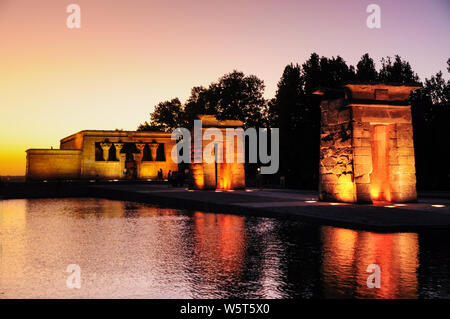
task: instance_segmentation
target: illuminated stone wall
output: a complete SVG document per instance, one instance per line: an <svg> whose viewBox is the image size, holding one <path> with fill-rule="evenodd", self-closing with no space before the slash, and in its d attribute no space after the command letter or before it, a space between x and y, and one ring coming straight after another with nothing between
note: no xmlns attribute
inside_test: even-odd
<svg viewBox="0 0 450 319"><path fill-rule="evenodd" d="M165 161L143 161L143 149L137 149L133 156L136 163L137 175L137 179L156 179L158 170L162 168L165 178L169 170L174 171L178 171L178 165L174 161L173 163L170 152L176 141L170 139L170 133L134 132L88 132L84 137L81 172L81 176L85 178L95 178L95 177L119 179L124 178L123 173L125 166L126 154L122 153L117 156L118 160L114 161L98 161L95 157L95 143L102 143L107 139L109 143L132 143L136 145L142 145L156 143L156 144L163 143L165 146Z"/></svg>
<svg viewBox="0 0 450 319"><path fill-rule="evenodd" d="M52 150L42 149L44 150L35 149L27 151L27 160L26 175L28 180L44 180L59 179L63 178L68 179L77 179L80 177L81 159L81 150Z"/></svg>
<svg viewBox="0 0 450 319"><path fill-rule="evenodd" d="M192 184L191 188L200 190L213 189L229 190L245 188L245 167L244 163L237 163L237 159L240 154L237 145L237 141L234 142L234 158L232 163L226 163L226 128L231 128L242 127L243 123L240 121L218 121L214 116L204 115L198 116L202 121L202 137L205 130L211 127L218 128L222 133L223 137L223 141L215 141L218 149L222 149L223 159L223 163L208 163L204 161L203 154L207 145L211 143L211 140L202 139L202 145L198 151L201 156L202 163L195 163L195 154L194 131L191 132L192 140L192 162L190 166L190 171ZM243 138L243 135L237 138Z"/></svg>
<svg viewBox="0 0 450 319"><path fill-rule="evenodd" d="M345 101L342 97L337 99L323 101L321 108L321 135L320 158L320 196L321 200L352 202L356 202L356 187L354 181L353 163L354 159L352 149L351 107L345 106Z"/></svg>
<svg viewBox="0 0 450 319"><path fill-rule="evenodd" d="M178 164L171 159L171 151L175 143L170 133L154 132L114 131L82 131L61 140L60 145L60 150L27 150L27 179L32 180L41 179L123 179L127 178L123 173L127 160L136 168L136 179L156 179L161 168L166 179L169 170L178 171ZM159 144L164 144L164 160L156 159L156 151ZM144 160L144 149L146 145L154 153L150 160ZM135 146L133 153L128 155L122 151L127 143ZM96 155L96 144L99 148L100 153Z"/></svg>
<svg viewBox="0 0 450 319"><path fill-rule="evenodd" d="M369 203L375 200L398 202L408 202L417 200L415 166L410 106L407 101L411 91L418 87L377 85L348 85L342 90L335 90L319 91L315 93L322 95L321 112L320 178L319 183L319 198L324 201L335 201Z"/></svg>

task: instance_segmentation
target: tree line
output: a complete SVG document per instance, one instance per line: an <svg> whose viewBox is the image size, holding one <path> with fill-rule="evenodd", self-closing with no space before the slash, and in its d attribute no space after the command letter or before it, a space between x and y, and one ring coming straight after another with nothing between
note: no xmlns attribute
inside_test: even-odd
<svg viewBox="0 0 450 319"><path fill-rule="evenodd" d="M264 99L265 82L254 75L248 75L236 70L223 76L207 87L199 86L192 88L190 96L184 104L177 98L159 103L150 114L150 120L139 125L138 131L171 131L177 127L190 127L198 114L211 114L222 120L229 119L241 120L245 127L280 127L280 169L278 175L272 177L274 184L280 176L285 176L286 185L290 187L313 188L317 186L318 176L320 132L320 100L312 93L319 88L335 88L350 83L362 83L371 84L380 83L393 84L420 85L424 88L411 95L418 187L424 189L450 189L450 169L448 164L450 156L450 122L450 81L445 81L441 71L422 82L409 63L398 56L382 58L378 71L373 59L366 52L355 66L349 64L340 56L329 58L312 53L307 61L300 65L291 63L286 66L278 83L275 96L271 99ZM450 72L450 59L447 59L447 72Z"/></svg>

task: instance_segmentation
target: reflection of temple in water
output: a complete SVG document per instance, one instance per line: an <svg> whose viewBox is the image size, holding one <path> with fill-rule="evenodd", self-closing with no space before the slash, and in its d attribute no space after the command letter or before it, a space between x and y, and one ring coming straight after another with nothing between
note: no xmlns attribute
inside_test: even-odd
<svg viewBox="0 0 450 319"><path fill-rule="evenodd" d="M334 297L397 298L418 298L418 281L416 272L419 265L419 256L418 235L414 233L381 234L329 227L323 227L322 231L323 249L322 247L323 256L322 273L324 284L324 297ZM378 264L381 269L381 288L367 288L367 279L371 273L366 271L370 264Z"/></svg>
<svg viewBox="0 0 450 319"><path fill-rule="evenodd" d="M240 216L215 214L199 212L195 212L193 216L193 226L191 236L187 241L191 243L186 248L192 249L192 253L187 252L190 258L189 267L196 270L192 275L194 284L192 292L194 298L203 298L206 291L222 291L215 297L222 298L236 297L243 298L257 298L263 296L267 298L281 298L286 296L283 290L285 280L283 272L284 262L282 251L276 250L283 245L278 239L274 228L277 223L270 219L253 220Z"/></svg>
<svg viewBox="0 0 450 319"><path fill-rule="evenodd" d="M117 286L124 295L145 290L153 298L229 298L344 298L423 298L450 297L450 235L442 232L381 234L330 227L311 226L295 221L198 212L188 213L134 203L96 199L38 199L0 202L2 257L0 265L0 286L6 296L13 295L16 285L39 286L42 274L55 281L65 283L64 270L68 263L75 261L82 265L87 284L102 288L95 293L116 293ZM381 288L367 288L368 275L367 266L375 263L381 267ZM45 260L39 267L39 276L30 275L30 261L38 258ZM126 284L105 287L103 283L117 277L127 279ZM54 290L50 284L38 292L43 295ZM169 284L172 289L161 289Z"/></svg>

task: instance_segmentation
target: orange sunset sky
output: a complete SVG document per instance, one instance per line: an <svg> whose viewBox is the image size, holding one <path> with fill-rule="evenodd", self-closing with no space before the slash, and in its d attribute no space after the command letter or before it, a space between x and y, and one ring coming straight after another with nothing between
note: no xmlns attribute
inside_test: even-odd
<svg viewBox="0 0 450 319"><path fill-rule="evenodd" d="M356 64L362 54L368 52L380 66L380 57L397 54L409 61L422 80L440 70L445 71L446 61L450 56L450 0L368 1L323 1L268 1L262 0L240 1L166 1L42 0L38 1L0 0L0 175L23 175L25 171L25 150L29 148L59 148L59 139L84 129L116 129L135 130L140 123L146 120L154 105L163 100L178 97L184 102L193 86L206 85L234 69L256 75L266 82L266 98L272 97L285 65L291 62L303 63L313 51L326 56L341 55L349 64ZM366 8L371 2L381 6L381 29L369 29L366 25ZM81 6L81 29L68 29L66 8L71 2Z"/></svg>

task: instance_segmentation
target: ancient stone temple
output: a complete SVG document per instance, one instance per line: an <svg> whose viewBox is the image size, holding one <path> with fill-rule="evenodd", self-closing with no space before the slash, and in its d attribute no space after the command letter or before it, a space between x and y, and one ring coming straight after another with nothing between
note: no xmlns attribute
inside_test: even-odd
<svg viewBox="0 0 450 319"><path fill-rule="evenodd" d="M321 109L321 129L319 195L321 201L334 201L368 203L375 201L402 202L417 201L413 133L411 115L411 110L408 100L410 92L420 87L408 86L380 85L346 85L343 89L333 90L320 90L314 93L322 96Z"/></svg>
<svg viewBox="0 0 450 319"><path fill-rule="evenodd" d="M74 179L158 179L158 171L162 170L163 178L167 178L169 170L178 171L178 164L171 159L171 151L176 142L171 139L171 133L155 132L115 131L107 131L85 130L60 140L60 149L27 149L27 159L26 174L27 180Z"/></svg>
<svg viewBox="0 0 450 319"><path fill-rule="evenodd" d="M192 142L192 157L190 166L190 170L192 183L191 187L194 189L206 189L229 190L245 188L245 164L238 161L238 157L243 154L244 150L238 148L238 141L244 142L243 134L237 133L235 137L227 142L226 133L227 129L241 128L243 124L241 121L231 120L220 121L211 115L201 115L197 117L202 121L202 127L197 133L195 129L191 130ZM207 137L204 132L211 128L215 128L221 133L222 137L220 140L215 137ZM204 160L204 152L209 152L214 160L208 162ZM195 143L195 139L200 133L201 143ZM233 158L227 161L227 153L230 153Z"/></svg>

